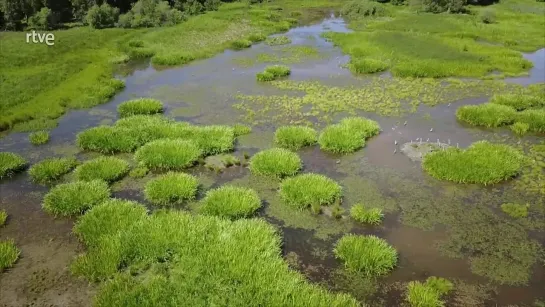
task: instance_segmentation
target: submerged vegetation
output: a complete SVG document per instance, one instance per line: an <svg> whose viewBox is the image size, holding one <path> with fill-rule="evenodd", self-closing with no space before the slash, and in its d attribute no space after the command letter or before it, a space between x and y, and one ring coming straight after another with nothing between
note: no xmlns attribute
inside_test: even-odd
<svg viewBox="0 0 545 307"><path fill-rule="evenodd" d="M459 183L479 183L484 185L497 183L515 176L521 171L523 160L523 156L521 152L511 146L502 144L493 144L486 141L480 141L473 144L465 150L451 147L444 150L430 153L424 157L422 165L423 169L432 176L438 179L453 181Z"/></svg>
<svg viewBox="0 0 545 307"><path fill-rule="evenodd" d="M254 190L247 188L232 186L222 186L222 187L209 191L201 202L201 206L198 211L206 215L211 215L233 219L243 218L252 216L261 206L261 200L258 195Z"/></svg>
<svg viewBox="0 0 545 307"><path fill-rule="evenodd" d="M120 117L127 117L135 115L151 115L161 113L163 112L163 104L159 101L155 99L147 98L141 98L137 99L131 100L119 104L117 109Z"/></svg>
<svg viewBox="0 0 545 307"><path fill-rule="evenodd" d="M0 179L7 177L11 177L12 175L25 169L28 165L25 159L19 155L14 153L6 152L0 152Z"/></svg>
<svg viewBox="0 0 545 307"><path fill-rule="evenodd" d="M4 271L6 269L12 267L19 257L20 253L20 250L16 247L14 242L12 241L14 240L9 240L5 241L3 240L1 241L0 242L0 273Z"/></svg>
<svg viewBox="0 0 545 307"><path fill-rule="evenodd" d="M71 171L79 162L74 158L50 158L42 160L38 163L34 164L28 171L31 178L33 182L41 184L50 184L55 182L59 180L64 175Z"/></svg>
<svg viewBox="0 0 545 307"><path fill-rule="evenodd" d="M49 140L50 139L49 132L47 131L36 131L38 132L34 132L29 135L29 139L32 145L41 145L46 144Z"/></svg>
<svg viewBox="0 0 545 307"><path fill-rule="evenodd" d="M193 200L195 198L199 184L197 178L190 174L169 172L169 173L160 176L149 181L146 185L144 191L145 198L153 204L160 206L166 206L185 203L184 202Z"/></svg>
<svg viewBox="0 0 545 307"><path fill-rule="evenodd" d="M274 136L274 141L277 146L288 149L296 151L304 147L313 145L317 143L317 132L312 128L304 126L284 126L277 129Z"/></svg>
<svg viewBox="0 0 545 307"><path fill-rule="evenodd" d="M370 277L376 277L387 274L396 267L397 259L397 253L395 249L389 245L386 241L375 236L364 236L349 234L341 237L336 244L334 251L336 257L342 261L348 270L355 271Z"/></svg>
<svg viewBox="0 0 545 307"><path fill-rule="evenodd" d="M292 176L298 173L302 167L302 162L297 154L285 149L279 148L274 148L268 150L262 151L252 156L249 162L249 167L252 173L258 175L278 178L282 178L288 176Z"/></svg>
<svg viewBox="0 0 545 307"><path fill-rule="evenodd" d="M283 201L289 205L302 210L311 207L314 213L319 213L321 210L321 206L325 206L330 205L338 201L340 201L342 189L340 185L333 180L323 175L308 173L289 178L284 180L281 184L279 193Z"/></svg>
<svg viewBox="0 0 545 307"><path fill-rule="evenodd" d="M279 36L275 36L267 38L265 42L268 45L274 46L279 45L284 45L289 44L291 43L291 39L288 37L284 35L277 35Z"/></svg>
<svg viewBox="0 0 545 307"><path fill-rule="evenodd" d="M110 191L106 182L99 180L94 180L92 181L79 181L57 185L50 190L45 196L43 202L43 209L53 215L67 216L79 214L92 207L101 203L110 197Z"/></svg>
<svg viewBox="0 0 545 307"><path fill-rule="evenodd" d="M417 281L408 282L406 298L411 307L433 307L444 306L444 302L440 298L449 293L454 287L453 283L443 278L434 277L432 276L427 279L424 283Z"/></svg>
<svg viewBox="0 0 545 307"><path fill-rule="evenodd" d="M129 172L129 163L119 158L113 157L100 157L95 159L87 161L78 166L74 171L77 179L80 180L85 181L102 180L108 182L113 182L122 178Z"/></svg>
<svg viewBox="0 0 545 307"><path fill-rule="evenodd" d="M526 205L515 203L505 203L501 205L501 210L510 216L516 218L524 218L528 216L528 208L531 206L528 204L524 204Z"/></svg>

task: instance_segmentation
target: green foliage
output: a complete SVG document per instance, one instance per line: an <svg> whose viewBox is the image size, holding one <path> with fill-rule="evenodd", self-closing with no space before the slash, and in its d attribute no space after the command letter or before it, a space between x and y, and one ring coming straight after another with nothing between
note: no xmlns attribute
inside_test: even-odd
<svg viewBox="0 0 545 307"><path fill-rule="evenodd" d="M272 73L265 71L264 72L260 72L256 74L256 79L261 82L264 82L273 81L276 79L274 75Z"/></svg>
<svg viewBox="0 0 545 307"><path fill-rule="evenodd" d="M263 41L267 39L267 36L264 34L259 32L257 33L252 33L248 36L248 40L249 40L254 43Z"/></svg>
<svg viewBox="0 0 545 307"><path fill-rule="evenodd" d="M0 241L0 272L2 272L6 269L12 267L19 257L20 253L20 250L16 247L14 242L12 241L14 240L8 240L6 241Z"/></svg>
<svg viewBox="0 0 545 307"><path fill-rule="evenodd" d="M51 214L63 216L68 216L82 213L86 210L101 203L110 197L110 191L106 182L100 180L88 181L90 182L79 181L58 185L52 188L45 196L43 202L43 206L44 210Z"/></svg>
<svg viewBox="0 0 545 307"><path fill-rule="evenodd" d="M361 117L348 117L341 120L340 124L346 126L356 134L360 135L364 138L367 139L379 134L380 130L380 126L376 121L368 119Z"/></svg>
<svg viewBox="0 0 545 307"><path fill-rule="evenodd" d="M496 16L495 11L491 10L482 10L479 14L479 18L483 24L491 24L496 23L497 19Z"/></svg>
<svg viewBox="0 0 545 307"><path fill-rule="evenodd" d="M135 115L152 115L164 112L163 111L163 104L159 101L155 99L147 98L141 98L137 99L131 100L121 103L117 109L120 117L127 117Z"/></svg>
<svg viewBox="0 0 545 307"><path fill-rule="evenodd" d="M176 139L172 140L158 140L146 144L136 151L135 158L140 164L154 170L180 170L192 166L202 155L202 151L194 142Z"/></svg>
<svg viewBox="0 0 545 307"><path fill-rule="evenodd" d="M32 165L28 172L33 182L41 184L49 184L53 183L57 181L64 175L71 171L79 162L74 158L49 158L43 160L36 164Z"/></svg>
<svg viewBox="0 0 545 307"><path fill-rule="evenodd" d="M339 124L327 126L321 133L319 137L318 142L323 150L329 151L335 153L348 153L353 152L361 148L365 145L365 139L380 133L380 127L377 122L363 118L355 117L344 118Z"/></svg>
<svg viewBox="0 0 545 307"><path fill-rule="evenodd" d="M6 221L8 216L5 210L0 210L0 227L4 225Z"/></svg>
<svg viewBox="0 0 545 307"><path fill-rule="evenodd" d="M423 169L429 174L437 179L453 181L459 183L478 183L486 185L497 183L501 181L506 180L518 174L522 166L523 156L521 152L510 146L502 144L493 144L486 141L480 141L473 144L465 150L454 148L448 148L442 151L438 151L430 153L424 157L422 164Z"/></svg>
<svg viewBox="0 0 545 307"><path fill-rule="evenodd" d="M366 17L374 17L385 16L387 13L385 8L382 4L372 1L363 0L359 1L352 1L347 3L342 7L341 11L341 15L342 15L349 19L356 19Z"/></svg>
<svg viewBox="0 0 545 307"><path fill-rule="evenodd" d="M96 4L91 7L87 13L86 18L87 23L90 27L98 29L114 27L119 17L119 9L115 7L110 6L108 3L104 2L100 6Z"/></svg>
<svg viewBox="0 0 545 307"><path fill-rule="evenodd" d="M30 134L29 137L30 142L34 145L39 145L46 144L49 140L50 136L48 131L38 131Z"/></svg>
<svg viewBox="0 0 545 307"><path fill-rule="evenodd" d="M510 129L516 134L521 136L525 134L529 131L530 125L526 123L516 122L514 124L510 126Z"/></svg>
<svg viewBox="0 0 545 307"><path fill-rule="evenodd" d="M271 81L278 79L282 77L285 77L290 75L291 71L289 67L282 65L274 65L270 66L267 66L263 72L257 74L257 80L262 82Z"/></svg>
<svg viewBox="0 0 545 307"><path fill-rule="evenodd" d="M369 58L365 58L361 59L353 59L349 65L351 71L355 73L362 74L368 74L385 71L389 68L389 65L385 62L381 60Z"/></svg>
<svg viewBox="0 0 545 307"><path fill-rule="evenodd" d="M100 126L88 129L77 134L76 142L79 148L86 150L94 151L107 154L122 152L132 152L140 145L136 136L127 129L105 126Z"/></svg>
<svg viewBox="0 0 545 307"><path fill-rule="evenodd" d="M439 307L444 306L444 302L440 298L452 290L454 286L449 280L432 276L427 279L425 283L414 281L409 282L407 288L406 299L411 307Z"/></svg>
<svg viewBox="0 0 545 307"><path fill-rule="evenodd" d="M273 36L266 39L265 43L268 45L273 46L290 44L291 43L291 39L288 37L284 35L279 35L277 36Z"/></svg>
<svg viewBox="0 0 545 307"><path fill-rule="evenodd" d="M138 0L132 7L130 11L119 16L118 26L125 28L138 28L149 27L172 26L181 23L187 18L181 11L170 7L167 1L155 0Z"/></svg>
<svg viewBox="0 0 545 307"><path fill-rule="evenodd" d="M248 134L250 134L252 130L253 129L249 126L241 124L235 124L233 127L234 136L236 137Z"/></svg>
<svg viewBox="0 0 545 307"><path fill-rule="evenodd" d="M72 271L91 280L103 280L94 302L97 307L111 305L113 301L125 306L142 306L142 302L149 306L178 306L221 305L226 304L238 306L286 306L290 305L305 306L339 306L354 307L359 305L355 299L345 294L333 294L322 288L308 283L301 274L290 269L281 256L281 239L273 226L260 219L241 219L234 222L210 216L193 215L177 211L161 211L149 216L142 216L143 206L133 203L122 206L113 203L94 208L79 219L78 224L85 224L89 218L92 241L99 243L88 247L88 251L77 259L72 267ZM238 291L241 289L253 289L250 291ZM126 217L131 211L131 218ZM93 231L101 229L102 233Z"/></svg>
<svg viewBox="0 0 545 307"><path fill-rule="evenodd" d="M312 206L313 211L318 212L320 207L332 204L340 200L342 189L338 183L327 177L319 174L307 173L286 179L281 183L280 192L279 192L282 199L287 204L299 209L304 209Z"/></svg>
<svg viewBox="0 0 545 307"><path fill-rule="evenodd" d="M11 177L12 175L25 169L28 165L25 159L19 155L14 153L8 152L0 152L0 180L7 177Z"/></svg>
<svg viewBox="0 0 545 307"><path fill-rule="evenodd" d="M503 105L490 103L475 105L467 105L457 108L456 115L457 119L475 126L493 127L497 127L505 125L509 125L513 123L517 114L515 110L511 107Z"/></svg>
<svg viewBox="0 0 545 307"><path fill-rule="evenodd" d="M312 128L304 126L284 126L277 129L275 133L274 140L275 144L280 147L292 150L299 150L299 149L307 146L311 146L317 143L317 132Z"/></svg>
<svg viewBox="0 0 545 307"><path fill-rule="evenodd" d="M278 148L271 149L259 152L252 157L249 162L249 167L252 173L257 175L281 178L297 174L302 167L302 162L297 154L285 149Z"/></svg>
<svg viewBox="0 0 545 307"><path fill-rule="evenodd" d="M519 111L539 107L545 106L545 100L541 97L537 95L521 94L503 94L501 95L495 95L491 98L490 103L505 105L513 108Z"/></svg>
<svg viewBox="0 0 545 307"><path fill-rule="evenodd" d="M168 206L176 204L181 204L187 201L191 201L195 198L199 184L197 178L189 174L169 172L169 173L160 176L151 180L146 184L144 192L146 200L150 201L153 204L159 206Z"/></svg>
<svg viewBox="0 0 545 307"><path fill-rule="evenodd" d="M29 28L37 30L49 30L54 29L57 25L57 21L58 17L50 8L44 7L35 14L28 19L28 24Z"/></svg>
<svg viewBox="0 0 545 307"><path fill-rule="evenodd" d="M440 13L444 12L457 13L464 11L464 5L466 4L466 0L414 0L410 3L419 11L429 12L434 13Z"/></svg>
<svg viewBox="0 0 545 307"><path fill-rule="evenodd" d="M231 48L235 50L241 50L243 49L250 48L253 42L247 39L239 39L237 40L236 40L231 43Z"/></svg>
<svg viewBox="0 0 545 307"><path fill-rule="evenodd" d="M101 157L87 161L77 167L74 172L78 180L87 181L102 180L110 183L118 180L124 177L129 172L129 163L124 160L114 157Z"/></svg>
<svg viewBox="0 0 545 307"><path fill-rule="evenodd" d="M516 121L530 125L529 126L529 131L543 133L545 132L545 109L529 109L524 111L516 113Z"/></svg>
<svg viewBox="0 0 545 307"><path fill-rule="evenodd" d="M362 204L355 204L350 210L350 216L355 220L361 223L369 224L373 225L377 225L381 223L384 216L381 209L377 208L367 208Z"/></svg>
<svg viewBox="0 0 545 307"><path fill-rule="evenodd" d="M129 172L129 177L134 178L142 178L148 174L149 170L147 167L143 167L141 166L133 169Z"/></svg>
<svg viewBox="0 0 545 307"><path fill-rule="evenodd" d="M334 251L336 258L342 260L346 268L351 271L358 272L370 277L376 277L387 274L396 267L397 259L397 251L384 240L372 235L368 236L364 236L349 234L340 238L337 242Z"/></svg>
<svg viewBox="0 0 545 307"><path fill-rule="evenodd" d="M514 218L524 218L528 216L528 210L530 206L529 204L521 205L523 204L513 203L505 203L501 205L501 207L502 211Z"/></svg>
<svg viewBox="0 0 545 307"><path fill-rule="evenodd" d="M257 192L249 188L232 186L223 186L216 189L209 191L201 202L200 213L207 215L212 215L232 219L251 217L261 206L261 200Z"/></svg>

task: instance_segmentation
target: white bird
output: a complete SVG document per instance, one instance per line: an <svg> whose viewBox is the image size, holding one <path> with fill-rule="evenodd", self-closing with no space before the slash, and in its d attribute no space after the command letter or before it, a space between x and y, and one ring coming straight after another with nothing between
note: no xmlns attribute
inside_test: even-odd
<svg viewBox="0 0 545 307"><path fill-rule="evenodd" d="M426 142L429 142L429 138L428 137Z"/></svg>
<svg viewBox="0 0 545 307"><path fill-rule="evenodd" d="M236 68L232 68L232 71L236 70L234 69Z"/></svg>
<svg viewBox="0 0 545 307"><path fill-rule="evenodd" d="M450 107L451 105L451 103L448 103L447 107Z"/></svg>
<svg viewBox="0 0 545 307"><path fill-rule="evenodd" d="M396 146L398 144L397 140L395 140L394 143Z"/></svg>
<svg viewBox="0 0 545 307"><path fill-rule="evenodd" d="M437 140L437 144L441 143L440 142L438 138Z"/></svg>
<svg viewBox="0 0 545 307"><path fill-rule="evenodd" d="M433 132L433 128L432 129L431 127L430 132Z"/></svg>
<svg viewBox="0 0 545 307"><path fill-rule="evenodd" d="M452 144L451 143L450 139L448 139L448 145Z"/></svg>
<svg viewBox="0 0 545 307"><path fill-rule="evenodd" d="M397 150L397 148L396 148L393 153L396 154Z"/></svg>
<svg viewBox="0 0 545 307"><path fill-rule="evenodd" d="M457 145L457 148L459 148L459 144L457 143L456 147Z"/></svg>
<svg viewBox="0 0 545 307"><path fill-rule="evenodd" d="M413 140L411 138L410 144L414 143L413 142Z"/></svg>
<svg viewBox="0 0 545 307"><path fill-rule="evenodd" d="M407 125L407 121L405 121L404 124L405 127Z"/></svg>

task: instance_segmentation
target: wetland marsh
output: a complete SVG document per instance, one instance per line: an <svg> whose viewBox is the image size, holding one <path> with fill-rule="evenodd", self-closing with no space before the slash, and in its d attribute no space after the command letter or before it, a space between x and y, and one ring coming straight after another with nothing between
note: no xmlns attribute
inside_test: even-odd
<svg viewBox="0 0 545 307"><path fill-rule="evenodd" d="M543 108L545 99L545 43L534 28L516 42L511 37L540 22L535 14L545 13L545 3L508 0L490 6L497 11L498 23L476 36L472 14L409 15L406 8L385 4L387 16L359 19L339 15L342 1L317 1L312 8L281 0L282 11L265 4L256 9L302 18L284 33L248 38L251 47L239 41L231 48L178 67L158 67L147 59L115 65L115 78L124 82L124 88L107 102L88 109L69 110L45 136L29 137L30 133L13 131L0 138L0 252L5 255L0 262L0 306L444 306L542 306L545 302L545 144ZM441 15L451 26L431 27ZM512 19L518 14L528 18L527 24ZM415 74L415 67L425 69L422 75ZM519 32L508 27L523 24ZM480 13L482 6L469 8ZM428 43L431 50L420 53Z"/></svg>

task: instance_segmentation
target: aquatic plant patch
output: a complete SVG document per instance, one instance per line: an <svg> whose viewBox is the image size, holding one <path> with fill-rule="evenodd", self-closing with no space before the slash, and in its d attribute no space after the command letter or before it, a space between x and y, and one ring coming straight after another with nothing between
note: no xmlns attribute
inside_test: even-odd
<svg viewBox="0 0 545 307"><path fill-rule="evenodd" d="M8 215L5 210L0 210L0 227L4 225L7 219Z"/></svg>
<svg viewBox="0 0 545 307"><path fill-rule="evenodd" d="M28 165L25 159L21 156L17 154L9 152L0 152L0 179L7 178L5 177L10 177L16 173L21 171L25 169Z"/></svg>
<svg viewBox="0 0 545 307"><path fill-rule="evenodd" d="M0 273L7 269L12 267L19 257L20 251L16 246L13 240L2 240L0 243Z"/></svg>
<svg viewBox="0 0 545 307"><path fill-rule="evenodd" d="M106 182L99 180L92 181L78 181L64 184L60 184L52 188L45 196L43 201L43 205L44 210L53 215L67 216L79 214L92 207L101 203L110 197L110 191Z"/></svg>
<svg viewBox="0 0 545 307"><path fill-rule="evenodd" d="M323 175L310 173L308 173L285 179L281 184L279 194L283 201L289 205L302 210L311 207L315 212L319 212L321 206L326 206L334 203L340 201L342 190L341 186L333 180Z"/></svg>
<svg viewBox="0 0 545 307"><path fill-rule="evenodd" d="M361 59L355 59L349 63L349 67L352 72L359 74L370 74L384 71L388 69L389 65L385 62L377 59L367 58Z"/></svg>
<svg viewBox="0 0 545 307"><path fill-rule="evenodd" d="M312 128L305 126L295 126L283 126L277 129L274 136L274 141L277 146L295 151L307 146L311 146L317 143L317 132Z"/></svg>
<svg viewBox="0 0 545 307"><path fill-rule="evenodd" d="M104 231L92 233L93 241L100 244L88 247L88 251L77 259L72 266L72 271L91 280L104 280L99 288L94 301L96 306L106 306L116 301L125 306L138 306L143 300L151 306L180 305L198 306L202 304L211 305L221 305L227 301L239 305L270 305L341 306L354 307L360 304L352 297L345 294L334 294L320 287L309 284L301 274L289 268L281 256L281 239L275 227L260 219L241 219L234 222L216 217L193 215L177 211L162 211L141 217L143 206L131 203L133 210L113 204L96 207L80 218L78 223L84 224L91 219L90 228ZM125 218L126 212L132 212L132 219ZM111 216L103 225L103 215ZM123 228L119 227L117 220L123 221ZM252 291L237 291L251 287Z"/></svg>
<svg viewBox="0 0 545 307"><path fill-rule="evenodd" d="M362 204L355 204L350 210L350 216L355 220L361 223L373 225L377 225L381 223L384 216L381 209L377 208L367 208Z"/></svg>
<svg viewBox="0 0 545 307"><path fill-rule="evenodd" d="M417 281L412 281L407 284L406 300L411 307L431 307L444 306L444 302L440 298L449 293L453 289L454 285L449 281L443 278L434 277L432 276L427 279L424 283Z"/></svg>
<svg viewBox="0 0 545 307"><path fill-rule="evenodd" d="M516 122L510 126L510 129L516 134L520 136L522 136L526 134L529 130L530 129L530 125L526 123L518 122Z"/></svg>
<svg viewBox="0 0 545 307"><path fill-rule="evenodd" d="M70 172L73 168L77 166L79 162L74 158L47 158L31 166L28 172L33 182L41 184L50 184L55 182L62 178L62 176Z"/></svg>
<svg viewBox="0 0 545 307"><path fill-rule="evenodd" d="M325 127L320 134L318 141L321 149L324 150L335 153L341 153L343 154L353 152L361 148L365 145L365 138L363 134L347 125L339 124L335 124Z"/></svg>
<svg viewBox="0 0 545 307"><path fill-rule="evenodd" d="M78 147L84 150L94 151L106 154L111 154L121 152L133 152L139 145L140 147L139 140L133 135L132 135L130 130L121 128L106 126L98 126L78 133L76 141Z"/></svg>
<svg viewBox="0 0 545 307"><path fill-rule="evenodd" d="M263 33L262 33L256 32L258 33L252 33L248 36L248 40L254 43L259 42L266 40L267 36Z"/></svg>
<svg viewBox="0 0 545 307"><path fill-rule="evenodd" d="M518 111L539 107L545 106L545 101L544 103L543 97L536 95L524 94L518 93L520 94L511 94L495 95L490 99L490 103L498 104L508 106L513 108Z"/></svg>
<svg viewBox="0 0 545 307"><path fill-rule="evenodd" d="M160 176L149 181L146 185L144 191L145 198L153 204L159 206L169 206L186 202L194 199L198 190L199 182L195 176L183 173L178 173L170 172Z"/></svg>
<svg viewBox="0 0 545 307"><path fill-rule="evenodd" d="M531 205L527 204L509 203L505 203L501 205L501 210L510 216L516 218L524 218L528 216L528 209Z"/></svg>
<svg viewBox="0 0 545 307"><path fill-rule="evenodd" d="M127 161L114 157L101 157L87 161L80 165L75 170L76 179L84 181L103 180L110 183L118 180L124 177L129 171L129 164Z"/></svg>
<svg viewBox="0 0 545 307"><path fill-rule="evenodd" d="M123 102L118 105L117 109L120 117L127 117L135 115L151 115L161 113L163 112L163 104L158 100L150 98L140 98Z"/></svg>
<svg viewBox="0 0 545 307"><path fill-rule="evenodd" d="M134 178L142 178L146 176L148 174L149 170L147 167L135 167L137 168L133 168L129 173L129 177Z"/></svg>
<svg viewBox="0 0 545 307"><path fill-rule="evenodd" d="M267 38L265 42L268 45L273 46L290 44L291 43L291 39L288 37L284 35L277 35L279 36L275 36Z"/></svg>
<svg viewBox="0 0 545 307"><path fill-rule="evenodd" d="M235 124L233 127L233 132L235 137L236 137L249 134L250 132L251 134L252 129L251 127L243 124Z"/></svg>
<svg viewBox="0 0 545 307"><path fill-rule="evenodd" d="M215 171L220 172L229 167L242 164L239 158L233 155L229 154L221 154L219 155L209 156L204 159L205 165L205 167L211 170Z"/></svg>
<svg viewBox="0 0 545 307"><path fill-rule="evenodd" d="M302 162L300 158L297 154L285 149L278 148L271 149L259 152L250 158L249 167L252 173L258 175L279 178L296 175L302 167Z"/></svg>
<svg viewBox="0 0 545 307"><path fill-rule="evenodd" d="M431 153L425 156L422 163L422 168L433 177L439 179L453 181L459 183L478 183L486 185L496 183L514 177L520 172L523 161L523 156L521 152L511 146L502 144L493 144L486 141L480 141L473 144L466 149L448 148L444 150Z"/></svg>
<svg viewBox="0 0 545 307"><path fill-rule="evenodd" d="M146 144L137 150L135 154L135 158L141 165L153 170L178 170L187 168L195 164L195 163L202 155L202 151L195 142L177 139L165 139L151 142Z"/></svg>
<svg viewBox="0 0 545 307"><path fill-rule="evenodd" d="M245 49L251 47L252 43L252 41L247 39L239 39L237 40L236 40L231 43L231 48L235 50L240 50Z"/></svg>
<svg viewBox="0 0 545 307"><path fill-rule="evenodd" d="M276 80L280 78L288 76L291 74L291 70L289 67L282 65L273 65L271 66L267 66L263 72L257 74L257 77L256 75L258 81L271 81Z"/></svg>
<svg viewBox="0 0 545 307"><path fill-rule="evenodd" d="M32 145L39 145L46 144L49 140L50 139L49 132L47 131L36 131L38 132L34 132L29 135L29 139Z"/></svg>
<svg viewBox="0 0 545 307"><path fill-rule="evenodd" d="M357 134L362 134L363 138L367 139L376 135L378 135L381 129L379 124L375 121L361 117L348 117L341 120L339 124L346 126Z"/></svg>
<svg viewBox="0 0 545 307"><path fill-rule="evenodd" d="M456 112L456 116L458 120L462 121L475 126L493 127L497 127L511 124L515 121L517 113L515 109L509 106L497 104L487 103L486 104L476 105L466 105L458 108Z"/></svg>
<svg viewBox="0 0 545 307"><path fill-rule="evenodd" d="M376 277L384 275L393 270L397 263L397 251L383 239L371 235L365 236L349 234L341 237L337 242L334 249L335 256L342 261L347 269L356 272L358 272L370 277Z"/></svg>
<svg viewBox="0 0 545 307"><path fill-rule="evenodd" d="M207 192L206 196L200 203L199 212L206 215L212 215L232 219L251 217L261 206L261 200L257 192L249 188L239 187L227 185Z"/></svg>
<svg viewBox="0 0 545 307"><path fill-rule="evenodd" d="M527 124L529 127L529 131L541 133L545 133L545 109L528 109L530 110L525 110L516 114L516 121Z"/></svg>

